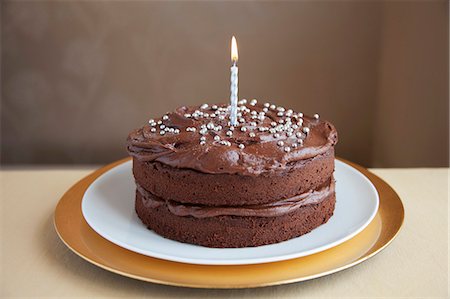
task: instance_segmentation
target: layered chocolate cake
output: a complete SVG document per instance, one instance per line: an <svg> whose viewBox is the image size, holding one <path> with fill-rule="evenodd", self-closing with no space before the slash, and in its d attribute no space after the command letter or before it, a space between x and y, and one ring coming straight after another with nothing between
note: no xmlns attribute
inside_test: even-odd
<svg viewBox="0 0 450 299"><path fill-rule="evenodd" d="M159 119L151 120L144 126L130 133L127 142L128 153L133 157L133 172L136 183L135 208L138 216L148 228L169 239L211 247L240 247L257 246L279 242L303 235L324 223L333 215L335 205L334 162L334 146L337 141L337 132L331 123L321 120L317 114L311 117L268 103L260 104L255 100L248 102L241 99L238 106L238 126L229 126L229 111L226 105L202 105L198 107L181 107Z"/></svg>

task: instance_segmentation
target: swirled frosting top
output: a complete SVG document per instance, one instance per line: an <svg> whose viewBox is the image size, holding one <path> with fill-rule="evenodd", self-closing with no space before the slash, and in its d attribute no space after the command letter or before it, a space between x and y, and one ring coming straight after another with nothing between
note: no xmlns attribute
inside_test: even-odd
<svg viewBox="0 0 450 299"><path fill-rule="evenodd" d="M282 170L294 162L314 157L327 151L337 143L337 132L331 123L321 120L317 114L311 117L268 103L260 104L255 100L248 102L241 99L238 106L238 123L235 127L229 124L229 107L225 105L205 105L190 107L182 106L158 119L152 119L144 126L131 132L127 140L127 149L130 155L142 161L156 161L177 168L185 168L211 174L223 173L228 174L257 175L266 172Z"/></svg>

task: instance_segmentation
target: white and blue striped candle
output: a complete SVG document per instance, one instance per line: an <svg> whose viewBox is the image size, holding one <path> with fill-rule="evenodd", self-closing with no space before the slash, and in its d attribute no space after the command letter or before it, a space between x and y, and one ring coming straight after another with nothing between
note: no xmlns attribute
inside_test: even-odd
<svg viewBox="0 0 450 299"><path fill-rule="evenodd" d="M238 69L237 65L238 57L238 52L236 39L233 35L232 39L231 56L232 63L231 70L231 83L230 92L231 90L230 99L231 104L230 109L230 126L237 126L237 113L238 91Z"/></svg>

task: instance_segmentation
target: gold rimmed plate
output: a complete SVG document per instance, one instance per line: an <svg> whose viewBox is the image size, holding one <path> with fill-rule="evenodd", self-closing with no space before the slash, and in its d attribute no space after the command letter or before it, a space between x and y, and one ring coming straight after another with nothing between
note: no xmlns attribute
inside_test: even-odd
<svg viewBox="0 0 450 299"><path fill-rule="evenodd" d="M379 209L374 219L364 230L351 239L337 246L313 255L277 262L248 265L228 265L224 266L198 265L175 262L150 257L127 250L108 241L92 230L83 217L81 210L81 201L86 190L96 178L112 168L129 160L124 159L103 167L75 184L61 199L57 206L55 213L55 227L62 241L73 251L86 260L107 270L126 276L146 281L170 285L204 288L237 288L267 286L306 280L318 277L339 271L357 264L376 254L388 245L395 237L403 223L404 211L400 198L388 184L364 168L347 161L342 161L357 169L373 183L379 193Z"/></svg>

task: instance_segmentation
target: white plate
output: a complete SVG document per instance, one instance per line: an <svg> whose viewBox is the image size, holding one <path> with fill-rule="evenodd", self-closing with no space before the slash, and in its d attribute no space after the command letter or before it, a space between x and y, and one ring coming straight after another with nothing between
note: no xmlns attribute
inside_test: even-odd
<svg viewBox="0 0 450 299"><path fill-rule="evenodd" d="M276 244L255 247L218 249L186 244L164 238L149 230L141 222L134 211L135 191L135 185L131 170L132 165L129 161L113 168L96 179L85 192L82 203L82 212L88 224L100 235L110 241L129 250L149 256L172 261L196 264L215 265L231 265L264 263L285 260L304 256L319 252L335 246L353 237L367 226L376 214L378 207L378 193L370 181L362 174L352 167L336 159L335 166L336 192L337 200L334 214L327 223L300 237Z"/></svg>

